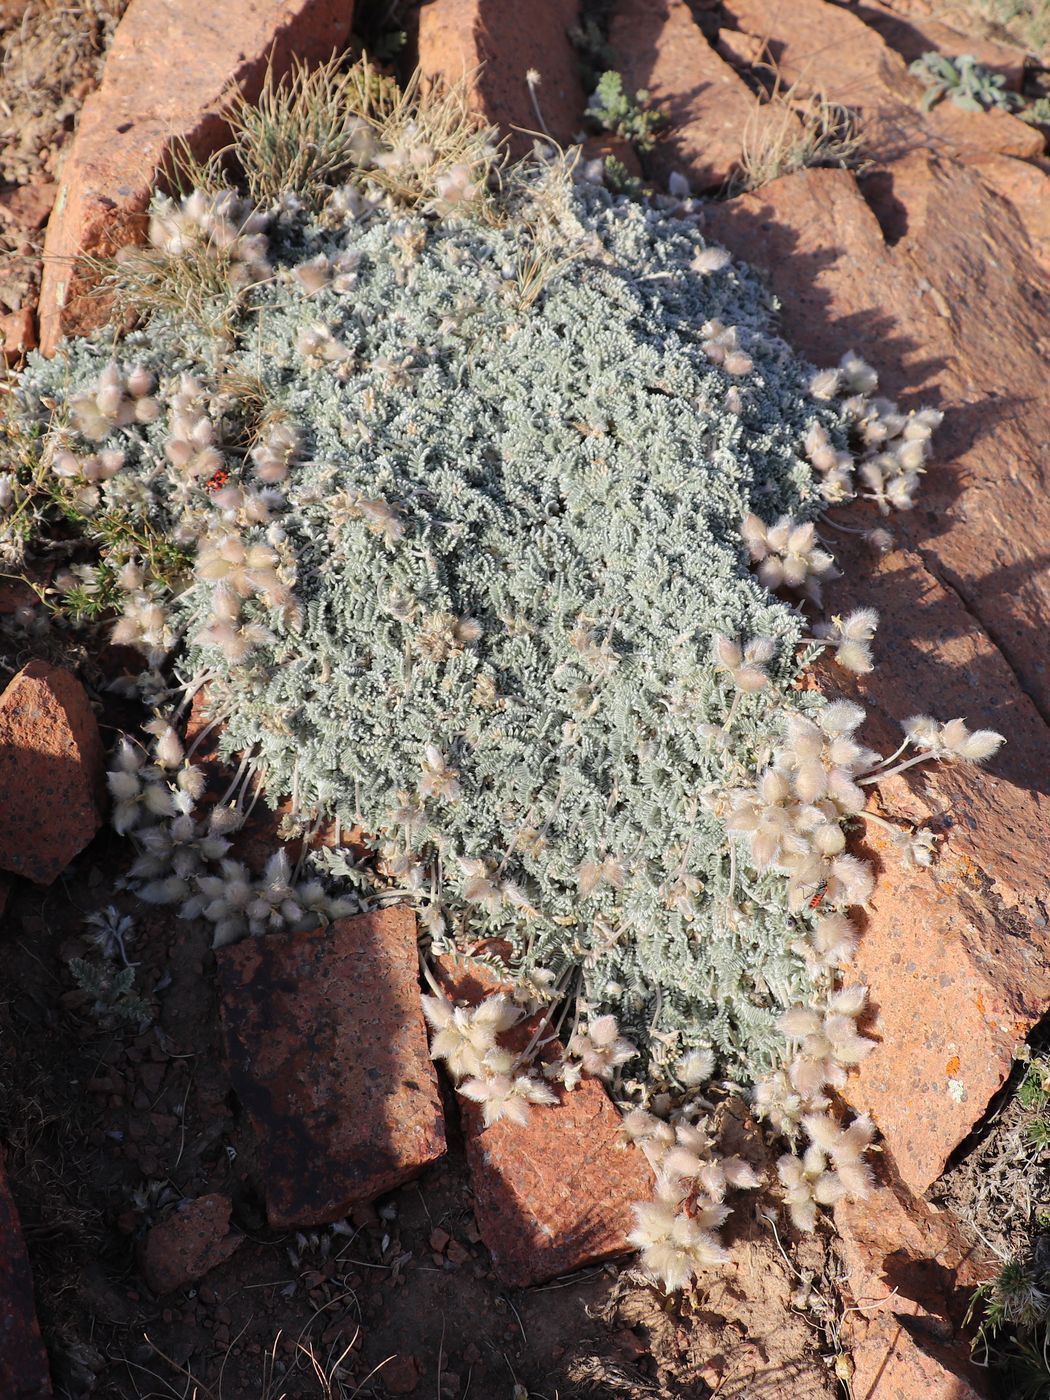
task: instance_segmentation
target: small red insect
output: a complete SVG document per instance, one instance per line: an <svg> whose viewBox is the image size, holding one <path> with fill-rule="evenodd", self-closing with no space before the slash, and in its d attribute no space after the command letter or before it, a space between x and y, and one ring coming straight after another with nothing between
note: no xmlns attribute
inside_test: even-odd
<svg viewBox="0 0 1050 1400"><path fill-rule="evenodd" d="M204 483L204 488L209 494L213 494L222 489L229 482L229 472L225 467L221 467Z"/></svg>
<svg viewBox="0 0 1050 1400"><path fill-rule="evenodd" d="M809 908L814 909L818 908L825 896L827 888L826 882L818 889L816 893L809 901Z"/></svg>

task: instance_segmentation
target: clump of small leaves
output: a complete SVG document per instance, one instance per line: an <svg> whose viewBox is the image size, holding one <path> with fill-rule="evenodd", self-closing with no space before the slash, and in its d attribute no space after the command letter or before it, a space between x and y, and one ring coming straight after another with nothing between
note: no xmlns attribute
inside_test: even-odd
<svg viewBox="0 0 1050 1400"><path fill-rule="evenodd" d="M149 1002L135 988L135 969L131 967L116 967L104 961L89 961L74 957L69 960L70 971L79 990L87 999L91 1013L103 1027L121 1025L139 1029L153 1018Z"/></svg>
<svg viewBox="0 0 1050 1400"><path fill-rule="evenodd" d="M1022 104L1018 95L1008 90L1004 76L989 69L969 53L952 58L935 51L929 51L909 65L909 71L927 87L921 104L927 111L944 97L966 111L982 111L994 108L1010 112Z"/></svg>
<svg viewBox="0 0 1050 1400"><path fill-rule="evenodd" d="M1036 1150L1043 1150L1050 1146L1050 1061L1041 1056L1032 1059L1016 1094L1018 1102L1027 1112L1024 1128L1027 1140Z"/></svg>
<svg viewBox="0 0 1050 1400"><path fill-rule="evenodd" d="M1013 1400L1045 1400L1050 1391L1050 1235L1037 1237L1027 1254L1006 1261L995 1276L974 1290L966 1318L979 1321L973 1351L979 1361L992 1369L1009 1388L1005 1393Z"/></svg>
<svg viewBox="0 0 1050 1400"><path fill-rule="evenodd" d="M1040 126L1050 126L1050 96L1041 96L1026 103L1019 113L1020 119L1030 124Z"/></svg>
<svg viewBox="0 0 1050 1400"><path fill-rule="evenodd" d="M1023 1107L1040 1115L1050 1102L1050 1062L1044 1057L1036 1057L1030 1061L1024 1077L1017 1090L1018 1101Z"/></svg>
<svg viewBox="0 0 1050 1400"><path fill-rule="evenodd" d="M606 185L613 193L622 194L635 199L641 198L645 189L644 181L632 174L616 156L611 154L604 157L604 177Z"/></svg>
<svg viewBox="0 0 1050 1400"><path fill-rule="evenodd" d="M1046 1291L1046 1276L1036 1271L1035 1261L1012 1260L1005 1263L993 1279L977 1287L974 1294L974 1302L982 1307L982 1330L989 1336L995 1336L1006 1326L1028 1331L1045 1320L1050 1303L1050 1292Z"/></svg>
<svg viewBox="0 0 1050 1400"><path fill-rule="evenodd" d="M657 134L667 121L666 115L658 109L650 105L650 93L644 89L638 90L633 96L625 90L620 72L608 69L601 76L587 106L586 115L602 129L613 133L629 141L640 151L650 151L655 144Z"/></svg>
<svg viewBox="0 0 1050 1400"><path fill-rule="evenodd" d="M104 1029L119 1026L140 1029L153 1019L153 1008L135 986L135 965L128 960L127 947L134 937L134 925L129 916L123 915L112 905L87 917L88 940L93 947L88 958L71 957L68 964L72 977L90 1012Z"/></svg>

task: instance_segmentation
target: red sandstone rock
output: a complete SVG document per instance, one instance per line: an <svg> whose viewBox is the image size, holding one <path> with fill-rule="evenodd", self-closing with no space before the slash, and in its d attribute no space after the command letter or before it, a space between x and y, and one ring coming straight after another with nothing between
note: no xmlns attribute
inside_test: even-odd
<svg viewBox="0 0 1050 1400"><path fill-rule="evenodd" d="M618 1144L619 1115L598 1080L586 1078L570 1093L558 1088L559 1104L534 1108L525 1127L504 1120L484 1128L481 1107L457 1095L473 1184L477 1225L500 1279L514 1287L527 1287L632 1249L625 1236L634 1226L631 1203L651 1198L652 1175L641 1152ZM451 997L475 1003L498 985L495 978L455 959L442 960L438 974ZM511 1050L523 1050L532 1033L531 1021L510 1031L502 1042ZM561 1049L554 1044L546 1052L553 1058Z"/></svg>
<svg viewBox="0 0 1050 1400"><path fill-rule="evenodd" d="M26 306L21 309L0 315L0 345L4 361L7 365L13 365L20 361L26 353L36 347L37 341L35 320L31 306Z"/></svg>
<svg viewBox="0 0 1050 1400"><path fill-rule="evenodd" d="M402 1355L394 1357L384 1364L378 1376L383 1389L387 1394L396 1396L416 1394L422 1374L422 1367L413 1355Z"/></svg>
<svg viewBox="0 0 1050 1400"><path fill-rule="evenodd" d="M853 1395L892 1397L897 1400L978 1400L992 1394L988 1373L972 1363L970 1356L971 1331L963 1325L974 1287L995 1274L997 1263L985 1249L971 1247L954 1216L915 1197L883 1167L875 1187L867 1200L836 1205L837 1249L845 1266L847 1287L854 1303L844 1317L844 1340L857 1370L852 1377Z"/></svg>
<svg viewBox="0 0 1050 1400"><path fill-rule="evenodd" d="M880 660L873 674L852 685L828 666L822 678L827 691L857 697L869 712L863 736L886 753L897 746L900 720L915 712L968 716L973 724L1007 731L1010 741L987 771L931 764L878 784L876 810L900 823L929 825L942 836L934 868L905 870L878 825L868 824L860 854L877 862L878 876L855 963L855 974L870 987L870 1032L879 1044L847 1083L845 1095L855 1107L872 1111L907 1185L922 1193L939 1174L948 1156L976 1122L1012 1068L1012 1053L1050 1003L1050 938L1035 900L1049 858L1044 796L1030 788L1030 773L1050 770L1050 734L997 650L953 592L939 585L913 553L895 550L877 565L847 536L836 549L847 576L828 595L833 612L871 604L882 614ZM1013 891L1016 910L1005 911L1001 897ZM906 649L892 645L900 635L910 638Z"/></svg>
<svg viewBox="0 0 1050 1400"><path fill-rule="evenodd" d="M1050 278L1050 163L1044 160L1037 163L1004 156L993 155L981 159L975 168L984 184L1007 202L1021 224L1034 256L1040 264L1045 278Z"/></svg>
<svg viewBox="0 0 1050 1400"><path fill-rule="evenodd" d="M961 51L966 51L971 43L984 43L986 37L1025 52L1024 44L1019 36L1020 25L1016 33L986 16L971 0L888 0L892 10L910 22L924 23L931 20L941 21L967 37ZM1043 59L1050 58L1050 46L1045 46L1042 52ZM1032 49L1033 54L1039 58L1039 51ZM1008 9L1004 5L1003 12L1005 18ZM1011 8L1022 9L1020 5Z"/></svg>
<svg viewBox="0 0 1050 1400"><path fill-rule="evenodd" d="M883 862L853 970L869 987L874 1014L869 1029L879 1043L843 1092L853 1106L870 1112L888 1141L901 1174L915 1190L924 1190L939 1176L951 1151L965 1137L1012 1070L1014 1051L1039 1015L1036 1003L1050 995L1046 966L1040 966L1031 996L1010 984L1018 963L1010 934L983 905L979 890L968 886L960 871L944 858L934 870L904 871L883 840L884 831L868 828L868 846Z"/></svg>
<svg viewBox="0 0 1050 1400"><path fill-rule="evenodd" d="M828 688L856 696L870 712L865 738L888 753L899 742L899 721L919 711L1005 732L1009 742L984 772L935 764L879 784L878 800L890 818L931 823L944 838L936 872L902 872L872 828L868 834L882 865L857 964L871 988L872 1032L881 1042L846 1089L853 1104L871 1109L906 1182L917 1192L928 1187L1010 1069L1010 1052L1050 1005L1050 939L1044 906L1050 847L1046 774L1050 773L1050 676L1039 618L1050 614L1050 585L1038 543L1050 534L1050 506L1040 488L1042 443L1050 438L1050 413L1042 378L1041 274L1013 209L990 195L979 172L919 155L899 161L877 198L878 220L845 171L806 171L709 210L709 232L769 275L788 339L819 364L834 363L847 347L870 358L891 394L909 390L908 403L938 402L947 412L915 512L884 522L862 504L851 508L849 524L887 523L903 545L878 562L854 536L834 536L843 577L828 593L831 612L872 605L882 614L875 672L855 683L839 671L827 675Z"/></svg>
<svg viewBox="0 0 1050 1400"><path fill-rule="evenodd" d="M0 808L0 868L42 884L50 884L94 836L102 821L103 752L97 724L83 688L70 672L34 660L15 676L0 698L0 790L5 796Z"/></svg>
<svg viewBox="0 0 1050 1400"><path fill-rule="evenodd" d="M765 53L765 44L760 37L737 30L725 28L720 30L715 46L718 53L737 69L744 69L753 67L763 60Z"/></svg>
<svg viewBox="0 0 1050 1400"><path fill-rule="evenodd" d="M32 1277L16 1208L10 1194L5 1176L3 1158L0 1154L0 1394L7 1400L50 1400L52 1392L48 1361L43 1345L34 1305Z"/></svg>
<svg viewBox="0 0 1050 1400"><path fill-rule="evenodd" d="M42 350L51 355L61 335L86 331L104 322L109 309L102 298L84 298L91 284L90 271L75 264L85 253L104 258L144 236L144 214L153 188L180 142L201 158L222 146L228 131L219 113L237 89L251 98L259 92L270 59L277 77L289 67L293 54L309 61L324 60L344 45L350 33L353 0L284 0L263 7L251 0L231 0L220 7L183 5L176 0L131 0L107 55L101 86L85 100L76 136L63 164L59 191L47 232L40 312Z"/></svg>
<svg viewBox="0 0 1050 1400"><path fill-rule="evenodd" d="M617 1147L618 1114L598 1082L585 1079L571 1094L560 1089L558 1106L535 1109L526 1128L505 1120L483 1129L480 1107L461 1100L478 1225L499 1277L512 1286L525 1287L631 1250L626 1237L634 1223L630 1204L651 1197L652 1182L647 1166L635 1149Z"/></svg>
<svg viewBox="0 0 1050 1400"><path fill-rule="evenodd" d="M24 229L31 230L42 228L47 221L57 193L57 186L50 184L37 184L17 187L0 195L0 221L6 220Z"/></svg>
<svg viewBox="0 0 1050 1400"><path fill-rule="evenodd" d="M585 101L578 74L577 59L567 33L579 20L577 0L531 0L527 7L498 0L434 0L420 9L418 43L420 71L427 77L438 77L451 84L467 76L475 106L508 137L511 151L518 155L531 149L534 133L545 131L563 146L572 142L582 126ZM531 69L541 77L536 94L543 120L541 127L525 76Z"/></svg>
<svg viewBox="0 0 1050 1400"><path fill-rule="evenodd" d="M182 1204L169 1216L149 1230L142 1252L142 1270L150 1289L158 1296L186 1287L229 1258L241 1244L243 1237L229 1229L231 1201L221 1193L213 1193Z"/></svg>
<svg viewBox="0 0 1050 1400"><path fill-rule="evenodd" d="M618 0L610 20L609 39L627 90L646 89L670 121L644 163L663 186L674 169L687 176L697 191L721 184L730 176L739 160L743 132L756 107L756 99L731 66L713 49L696 23L685 0Z"/></svg>
<svg viewBox="0 0 1050 1400"><path fill-rule="evenodd" d="M908 63L920 58L927 52L936 51L951 59L965 53L972 55L979 63L1004 76L1010 89L1020 92L1024 73L1024 52L1020 48L971 33L962 32L930 14L902 15L896 6L877 0L862 0L854 8L854 13L875 31Z"/></svg>
<svg viewBox="0 0 1050 1400"><path fill-rule="evenodd" d="M790 7L777 0L728 0L725 9L736 28L769 41L769 49L783 83L819 91L857 114L866 150L881 161L892 161L918 148L967 154L998 153L1028 158L1040 155L1045 145L1039 132L1009 114L998 110L971 113L945 100L926 113L921 106L924 89L919 79L909 74L904 59L888 45L881 35L850 10L823 0L791 0Z"/></svg>
<svg viewBox="0 0 1050 1400"><path fill-rule="evenodd" d="M859 1323L851 1313L842 1332L855 1370L851 1380L852 1394L880 1400L995 1400L1002 1392L988 1388L995 1382L986 1372L966 1363L963 1347L947 1346L924 1334L922 1328L905 1315L901 1317L887 1305L887 1312L878 1312Z"/></svg>
<svg viewBox="0 0 1050 1400"><path fill-rule="evenodd" d="M429 1056L419 997L415 915L398 908L338 921L324 930L251 939L218 952L224 1027L232 1084L251 1118L258 1139L269 1221L274 1226L320 1224L344 1217L351 1209L405 1182L445 1151L445 1135L435 1070Z"/></svg>

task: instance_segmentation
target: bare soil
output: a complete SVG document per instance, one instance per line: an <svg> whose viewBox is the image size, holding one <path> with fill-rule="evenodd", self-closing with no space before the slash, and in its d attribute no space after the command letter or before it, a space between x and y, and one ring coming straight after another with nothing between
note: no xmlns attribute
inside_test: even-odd
<svg viewBox="0 0 1050 1400"><path fill-rule="evenodd" d="M22 187L43 187L55 184L58 163L85 97L97 85L106 49L128 0L84 0L68 4L55 0L0 0L0 195ZM26 228L19 220L5 219L0 208L0 314L37 305L44 229Z"/></svg>

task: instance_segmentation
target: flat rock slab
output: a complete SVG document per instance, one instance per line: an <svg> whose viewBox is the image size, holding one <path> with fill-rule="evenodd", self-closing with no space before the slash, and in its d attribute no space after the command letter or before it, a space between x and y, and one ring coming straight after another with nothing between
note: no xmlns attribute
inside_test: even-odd
<svg viewBox="0 0 1050 1400"><path fill-rule="evenodd" d="M1050 278L1050 161L1044 159L1034 162L998 155L991 155L978 162L977 171L986 186L1008 204L1020 223L1045 277Z"/></svg>
<svg viewBox="0 0 1050 1400"><path fill-rule="evenodd" d="M927 112L922 111L923 84L909 73L905 60L876 30L850 10L823 0L729 0L723 8L736 28L768 42L769 51L785 87L798 82L804 89L821 91L828 99L857 113L866 153L881 161L892 161L918 148L961 153L969 157L992 152L1028 158L1040 155L1045 145L1039 131L1002 110L970 113L946 99Z"/></svg>
<svg viewBox="0 0 1050 1400"><path fill-rule="evenodd" d="M445 1132L435 1069L430 1059L419 995L415 916L405 909L391 909L334 922L327 930L253 938L218 952L224 1030L232 1085L250 1115L258 1140L269 1223L277 1227L326 1223L346 1216L350 1209L404 1183L445 1152Z"/></svg>
<svg viewBox="0 0 1050 1400"><path fill-rule="evenodd" d="M39 313L41 349L50 355L63 334L81 334L105 322L110 309L104 298L86 296L97 275L76 261L88 254L107 259L128 243L144 241L146 211L154 185L180 144L202 159L224 144L229 134L220 112L238 90L251 99L260 92L270 60L276 78L289 69L293 54L307 61L324 61L347 42L352 24L353 0L285 0L261 6L256 0L228 0L220 6L188 5L178 0L132 0L118 27L106 59L101 86L85 100L74 141L63 164L59 191L47 230Z"/></svg>
<svg viewBox="0 0 1050 1400"><path fill-rule="evenodd" d="M0 868L46 886L51 883L94 836L102 822L104 754L96 720L81 683L70 672L34 660L14 677L0 698L0 790L5 796L0 808Z"/></svg>
<svg viewBox="0 0 1050 1400"><path fill-rule="evenodd" d="M42 1341L34 1304L32 1278L17 1211L8 1189L2 1156L0 1156L0 1394L7 1400L50 1400L52 1389L47 1357Z"/></svg>
<svg viewBox="0 0 1050 1400"><path fill-rule="evenodd" d="M500 1279L514 1287L528 1287L632 1250L626 1236L634 1226L631 1204L652 1198L652 1174L641 1152L619 1142L619 1115L599 1080L585 1077L571 1093L557 1086L558 1105L533 1107L526 1126L503 1120L485 1128L481 1106L457 1095L474 1189L476 1223ZM441 959L438 973L450 997L474 1004L500 984L490 974L458 959ZM531 1036L532 1021L517 1026L502 1039L505 1047L519 1052ZM552 1058L561 1052L556 1042L545 1052Z"/></svg>
<svg viewBox="0 0 1050 1400"><path fill-rule="evenodd" d="M868 710L862 737L885 753L899 743L899 721L912 714L965 715L973 725L998 729L1009 741L986 770L932 763L880 783L874 808L904 826L929 825L939 836L936 864L931 869L907 869L878 825L868 824L859 853L877 865L876 889L861 921L863 933L854 966L855 976L869 986L870 1030L877 1047L852 1074L843 1093L856 1108L870 1111L884 1135L903 1179L916 1194L926 1191L1012 1070L1014 1049L1050 1005L1050 938L1038 904L1050 858L1045 796L1031 779L1050 770L1050 733L1000 653L953 590L940 584L911 550L895 549L876 563L852 535L836 537L835 553L846 575L829 591L829 608L840 614L865 605L879 609L880 640L908 636L906 648L883 642L875 672L853 682L828 665L821 680L827 692L856 699Z"/></svg>
<svg viewBox="0 0 1050 1400"><path fill-rule="evenodd" d="M158 1295L166 1294L186 1287L231 1257L242 1242L244 1237L230 1230L231 1201L221 1193L213 1193L180 1205L172 1214L149 1230L142 1252L142 1271L151 1290Z"/></svg>
<svg viewBox="0 0 1050 1400"><path fill-rule="evenodd" d="M577 57L567 34L579 21L578 0L529 0L528 4L509 3L505 0L434 0L419 11L418 48L420 72L452 84L466 77L474 106L508 138L511 151L519 155L531 149L535 133L543 134L525 76L532 70L539 75L537 98L547 134L563 145L574 140L582 126L585 97L579 79Z"/></svg>
<svg viewBox="0 0 1050 1400"><path fill-rule="evenodd" d="M723 184L738 166L745 128L756 112L757 101L742 79L708 42L684 0L618 0L610 19L609 42L627 91L648 90L651 102L665 112L669 122L644 160L648 171L664 185L673 170L688 177L696 191Z"/></svg>
<svg viewBox="0 0 1050 1400"><path fill-rule="evenodd" d="M934 50L951 59L965 53L973 56L984 66L1004 76L1010 89L1020 92L1023 80L1025 59L1023 48L966 32L929 14L901 14L897 4L886 4L880 0L861 0L854 12L909 63Z"/></svg>
<svg viewBox="0 0 1050 1400"><path fill-rule="evenodd" d="M862 195L849 171L809 169L709 209L708 227L714 237L768 276L782 307L781 322L788 342L819 364L835 364L844 350L853 349L871 361L890 395L906 394L908 406L930 402L946 411L934 441L934 459L912 513L894 516L889 526L920 553L929 571L960 595L965 605L990 633L1045 719L1050 721L1050 655L1045 644L1045 619L1050 613L1050 571L1041 542L1050 536L1050 497L1045 488L1045 444L1050 438L1050 405L1045 376L1050 285L1019 215L984 181L982 165L971 167L919 151L894 163L883 189ZM1050 179L1033 166L1027 179L1042 183L1045 202L1050 203Z"/></svg>
<svg viewBox="0 0 1050 1400"><path fill-rule="evenodd" d="M505 1120L484 1128L480 1107L461 1100L468 1162L472 1174L477 1224L501 1280L514 1287L526 1287L632 1251L626 1235L634 1226L631 1204L651 1198L652 1177L639 1151L618 1145L619 1116L599 1082L585 1078L572 1093L558 1089L558 1105L533 1109L526 1127Z"/></svg>

